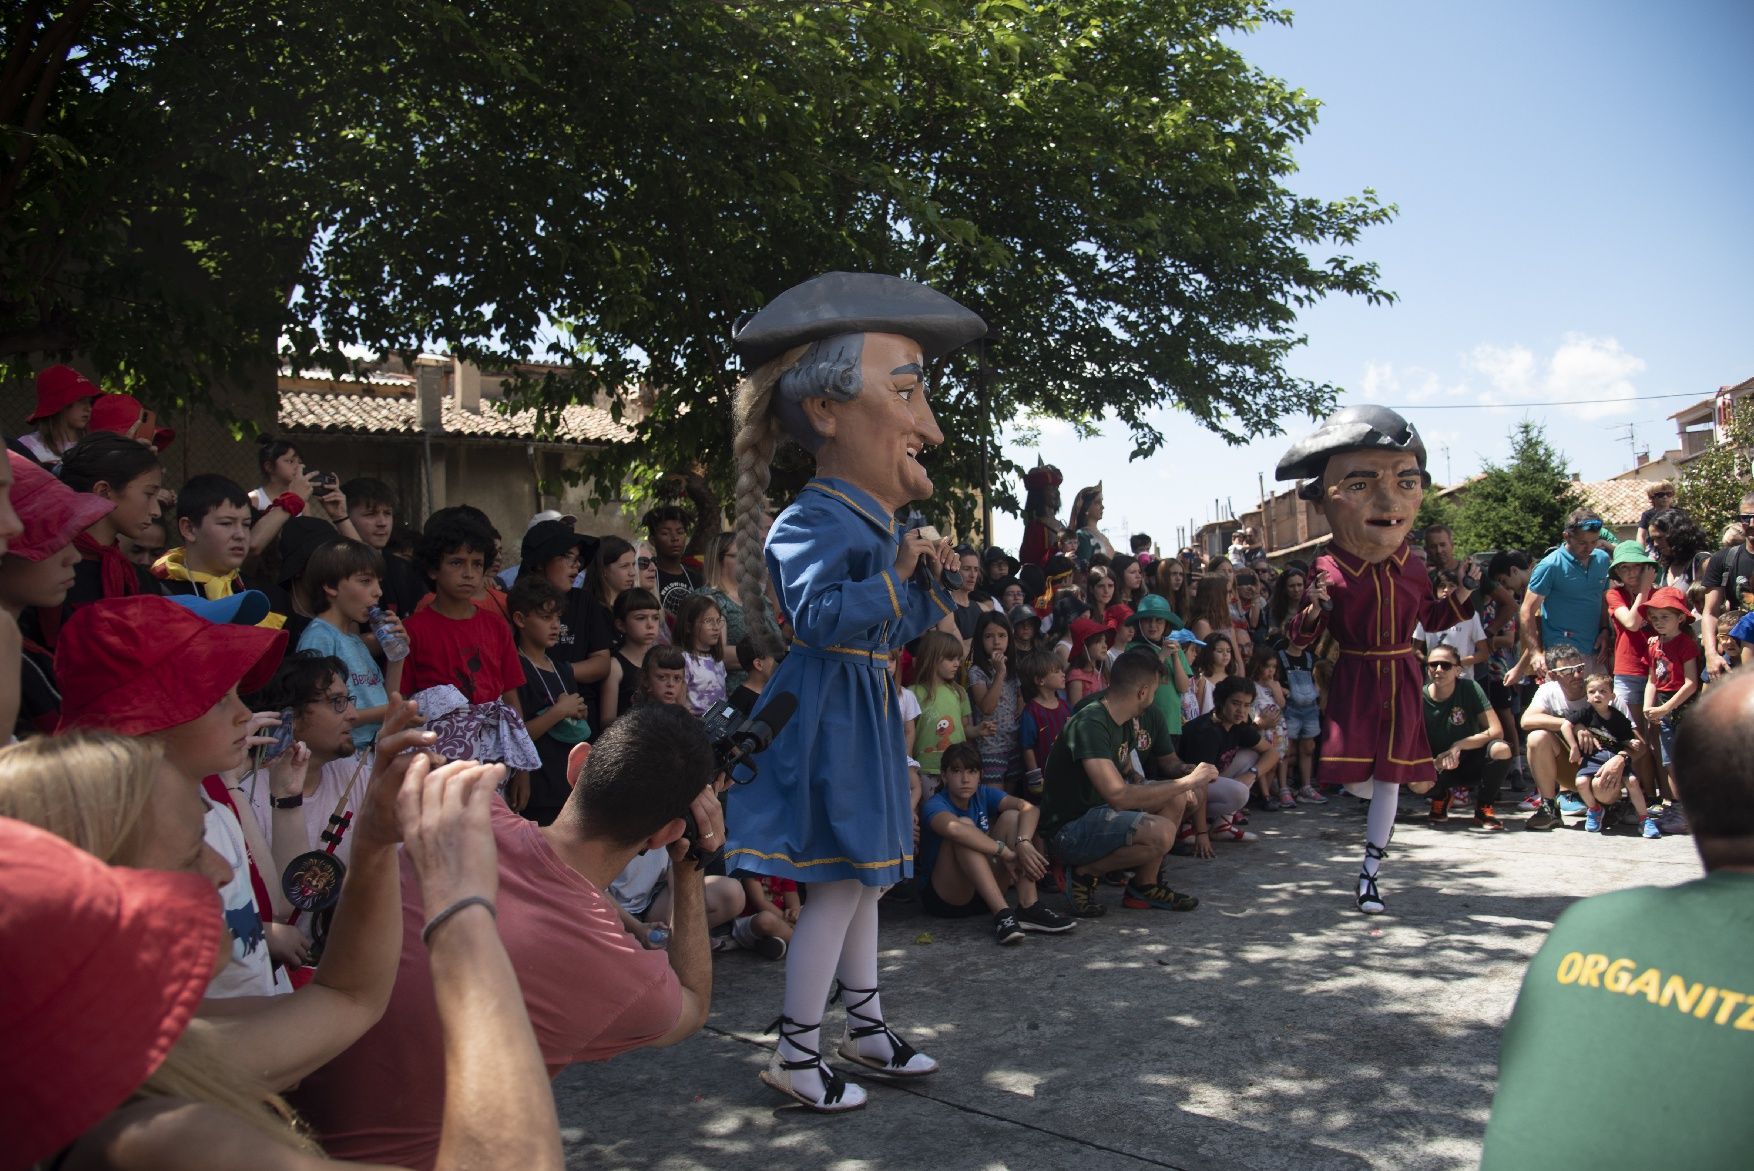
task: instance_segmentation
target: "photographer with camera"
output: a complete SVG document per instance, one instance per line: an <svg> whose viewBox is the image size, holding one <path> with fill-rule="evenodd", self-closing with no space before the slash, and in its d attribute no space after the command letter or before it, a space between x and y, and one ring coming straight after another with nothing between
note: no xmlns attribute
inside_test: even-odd
<svg viewBox="0 0 1754 1171"><path fill-rule="evenodd" d="M291 441L264 435L258 438L258 465L263 482L247 494L250 514L249 553L258 556L268 549L288 520L304 513L313 502L317 505L316 514L327 518L343 536L353 540L361 539L350 518L346 497L340 492L338 474L307 469L299 452Z"/></svg>
<svg viewBox="0 0 1754 1171"><path fill-rule="evenodd" d="M715 769L713 749L700 722L678 707L654 704L634 708L598 737L565 805L552 825L538 827L495 799L490 816L499 860L497 923L545 1063L551 1078L573 1062L606 1060L629 1049L672 1045L699 1031L710 1010L711 963L704 902L704 871L687 858L722 848L725 833L719 802L708 782ZM294 1101L333 1158L430 1169L438 1156L445 1097L445 1050L427 954L418 937L429 913L404 860L404 946L394 989L383 1017L360 1041L301 1084ZM672 872L671 934L665 951L633 947L606 890L636 854L668 850ZM698 828L697 841L684 836L690 817Z"/></svg>

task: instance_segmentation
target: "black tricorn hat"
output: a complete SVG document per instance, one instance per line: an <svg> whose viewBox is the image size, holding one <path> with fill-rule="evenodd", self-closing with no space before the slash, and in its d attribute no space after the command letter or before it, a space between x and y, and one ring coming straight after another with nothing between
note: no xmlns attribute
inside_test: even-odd
<svg viewBox="0 0 1754 1171"><path fill-rule="evenodd" d="M829 272L785 291L733 328L733 347L752 369L798 345L843 334L876 332L898 334L918 342L927 361L938 358L986 334L986 324L977 314L926 285L885 274Z"/></svg>
<svg viewBox="0 0 1754 1171"><path fill-rule="evenodd" d="M1313 432L1296 441L1280 460L1276 469L1276 480L1314 479L1320 477L1329 458L1342 452L1358 450L1402 451L1414 455L1421 470L1426 468L1427 452L1417 430L1395 410L1379 405L1362 405L1343 409L1328 418Z"/></svg>

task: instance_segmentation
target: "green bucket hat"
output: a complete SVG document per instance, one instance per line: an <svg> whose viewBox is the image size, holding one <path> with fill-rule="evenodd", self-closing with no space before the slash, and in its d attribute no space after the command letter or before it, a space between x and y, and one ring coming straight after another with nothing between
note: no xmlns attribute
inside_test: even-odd
<svg viewBox="0 0 1754 1171"><path fill-rule="evenodd" d="M1616 544L1610 562L1610 575L1616 567L1629 564L1658 566L1658 562L1635 540L1623 540Z"/></svg>
<svg viewBox="0 0 1754 1171"><path fill-rule="evenodd" d="M1141 600L1134 614L1134 618L1160 618L1166 620L1172 620L1175 616L1167 600L1159 595L1147 593Z"/></svg>

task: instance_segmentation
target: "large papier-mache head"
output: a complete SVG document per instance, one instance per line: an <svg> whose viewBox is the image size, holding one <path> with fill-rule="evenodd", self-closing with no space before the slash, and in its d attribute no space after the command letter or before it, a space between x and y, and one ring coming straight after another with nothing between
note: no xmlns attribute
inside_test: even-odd
<svg viewBox="0 0 1754 1171"><path fill-rule="evenodd" d="M733 347L752 372L802 345L809 348L779 373L772 404L788 435L814 453L822 441L807 419L802 404L812 397L845 402L862 390L860 367L866 333L896 334L916 341L928 363L986 334L986 324L977 314L926 285L883 274L830 272L788 289L733 330Z"/></svg>
<svg viewBox="0 0 1754 1171"><path fill-rule="evenodd" d="M1416 429L1394 410L1377 404L1344 408L1327 419L1312 433L1295 442L1279 462L1275 473L1278 480L1304 480L1298 496L1313 503L1329 522L1333 544L1369 562L1379 562L1395 554L1407 538L1430 481L1426 449Z"/></svg>

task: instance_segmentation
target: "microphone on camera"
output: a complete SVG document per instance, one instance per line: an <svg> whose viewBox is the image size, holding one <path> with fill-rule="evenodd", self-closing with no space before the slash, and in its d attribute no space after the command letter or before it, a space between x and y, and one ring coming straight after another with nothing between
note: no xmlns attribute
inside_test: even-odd
<svg viewBox="0 0 1754 1171"><path fill-rule="evenodd" d="M794 715L798 706L797 696L789 692L781 692L773 697L760 711L732 735L732 750L727 761L732 762L764 751Z"/></svg>

